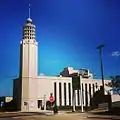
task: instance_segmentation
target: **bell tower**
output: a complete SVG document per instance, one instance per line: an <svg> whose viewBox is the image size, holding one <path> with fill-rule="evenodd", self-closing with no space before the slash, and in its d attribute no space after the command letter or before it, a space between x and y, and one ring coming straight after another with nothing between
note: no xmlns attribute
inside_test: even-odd
<svg viewBox="0 0 120 120"><path fill-rule="evenodd" d="M31 18L30 17L30 6L29 9L29 16L26 21L25 25L23 27L23 32L22 41L20 43L20 75L19 73L20 77L35 77L37 76L38 62L38 42L36 40L35 30L36 26L33 23Z"/></svg>
<svg viewBox="0 0 120 120"><path fill-rule="evenodd" d="M23 26L23 30L22 41L20 43L20 70L19 77L20 85L18 86L20 89L20 97L19 95L20 107L21 111L30 112L28 111L33 111L37 109L37 80L38 62L38 42L36 40L35 30L36 26L33 23L31 18L30 17L30 6L29 9L29 16L26 21L25 25ZM31 105L34 105L34 109L33 109Z"/></svg>

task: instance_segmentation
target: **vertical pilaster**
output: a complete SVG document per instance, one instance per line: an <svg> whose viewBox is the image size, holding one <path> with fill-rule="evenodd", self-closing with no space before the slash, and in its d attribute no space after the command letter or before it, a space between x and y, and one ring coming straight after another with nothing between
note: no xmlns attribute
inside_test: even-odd
<svg viewBox="0 0 120 120"><path fill-rule="evenodd" d="M72 84L70 84L71 88L71 107L73 105L72 102L73 101L72 98L73 91L72 86Z"/></svg>
<svg viewBox="0 0 120 120"><path fill-rule="evenodd" d="M57 94L57 98L56 103L58 107L59 105L59 82L56 82L56 88Z"/></svg>
<svg viewBox="0 0 120 120"><path fill-rule="evenodd" d="M80 107L81 105L81 91L79 90L80 102Z"/></svg>
<svg viewBox="0 0 120 120"><path fill-rule="evenodd" d="M66 105L64 103L64 83L63 82L61 83L62 89L62 106Z"/></svg>
<svg viewBox="0 0 120 120"><path fill-rule="evenodd" d="M80 90L77 90L78 102L78 106L80 106Z"/></svg>
<svg viewBox="0 0 120 120"><path fill-rule="evenodd" d="M78 94L77 96L78 91L76 90L75 89L75 93L76 103L75 101L76 105L77 107L78 105Z"/></svg>
<svg viewBox="0 0 120 120"><path fill-rule="evenodd" d="M85 84L83 84L83 105L85 106L86 103L85 98Z"/></svg>
<svg viewBox="0 0 120 120"><path fill-rule="evenodd" d="M87 88L88 98L88 106L90 106L90 95L89 88L89 84L87 84Z"/></svg>

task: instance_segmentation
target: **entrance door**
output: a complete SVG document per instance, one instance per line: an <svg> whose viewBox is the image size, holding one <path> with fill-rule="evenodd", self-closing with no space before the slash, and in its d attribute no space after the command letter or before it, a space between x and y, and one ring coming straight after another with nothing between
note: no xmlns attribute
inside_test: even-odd
<svg viewBox="0 0 120 120"><path fill-rule="evenodd" d="M38 108L41 108L42 106L42 100L38 100Z"/></svg>

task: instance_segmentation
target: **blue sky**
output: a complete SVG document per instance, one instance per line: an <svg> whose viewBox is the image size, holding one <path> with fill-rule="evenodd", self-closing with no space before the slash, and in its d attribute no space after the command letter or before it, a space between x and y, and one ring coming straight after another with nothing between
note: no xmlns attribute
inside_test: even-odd
<svg viewBox="0 0 120 120"><path fill-rule="evenodd" d="M18 76L19 72L19 52L20 42L22 38L22 25L25 23L28 16L28 4L31 3L31 17L33 21L36 26L36 38L39 44L39 65L38 74L43 73L47 75L54 75L58 74L63 68L67 66L71 66L77 69L82 68L89 68L93 72L100 78L100 69L99 56L98 52L96 48L100 43L105 44L103 51L103 56L104 74L107 79L109 76L118 74L120 66L119 60L120 60L119 56L120 44L119 46L120 36L120 0L17 0L0 0L0 19L1 23L0 32L0 89L0 95L12 95L12 80ZM117 52L113 54L112 52Z"/></svg>

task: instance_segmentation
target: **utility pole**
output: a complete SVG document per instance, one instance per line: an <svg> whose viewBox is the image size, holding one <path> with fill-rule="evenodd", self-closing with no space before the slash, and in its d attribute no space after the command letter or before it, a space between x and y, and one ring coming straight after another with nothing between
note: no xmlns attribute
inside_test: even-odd
<svg viewBox="0 0 120 120"><path fill-rule="evenodd" d="M103 68L102 55L102 48L105 46L102 44L98 46L97 49L99 49L100 61L101 74L102 80L103 90L104 92L104 79Z"/></svg>

